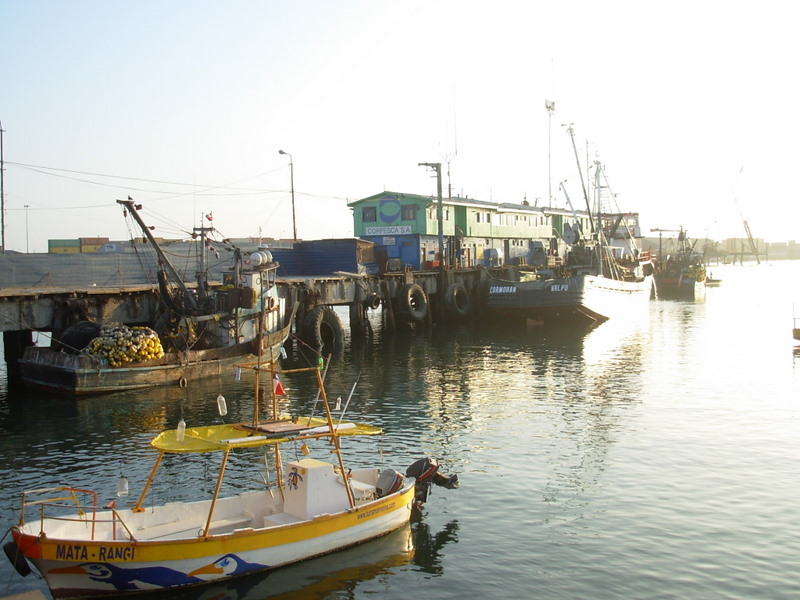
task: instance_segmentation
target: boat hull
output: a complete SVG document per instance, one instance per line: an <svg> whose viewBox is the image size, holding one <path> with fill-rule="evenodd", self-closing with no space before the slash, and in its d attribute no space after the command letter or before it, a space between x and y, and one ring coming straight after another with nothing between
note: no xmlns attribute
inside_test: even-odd
<svg viewBox="0 0 800 600"><path fill-rule="evenodd" d="M706 298L706 288L707 284L705 280L698 281L690 277L674 276L662 276L655 274L655 286L657 299L662 300L674 300L685 301L704 302Z"/></svg>
<svg viewBox="0 0 800 600"><path fill-rule="evenodd" d="M615 316L627 314L632 308L647 306L652 290L652 277L648 276L639 281L622 281L589 274L571 277L522 282L495 280L489 285L486 300L487 309L496 316L515 319L522 318L541 323L580 323L604 321Z"/></svg>
<svg viewBox="0 0 800 600"><path fill-rule="evenodd" d="M115 596L131 593L195 586L275 568L339 550L385 535L408 523L414 501L415 485L412 478L404 488L393 494L351 509L332 514L324 514L307 521L258 529L248 528L235 530L231 533L186 539L155 541L61 539L21 532L18 527L12 530L14 541L19 549L43 576L55 599Z"/></svg>
<svg viewBox="0 0 800 600"><path fill-rule="evenodd" d="M185 386L188 381L229 373L231 365L251 359L258 350L258 342L254 340L227 347L167 354L162 358L129 363L125 366L113 367L87 355L66 354L43 347L29 347L18 361L21 379L28 387L54 393L79 396L92 395L160 386ZM290 332L290 325L262 337L262 351L265 356L277 357Z"/></svg>

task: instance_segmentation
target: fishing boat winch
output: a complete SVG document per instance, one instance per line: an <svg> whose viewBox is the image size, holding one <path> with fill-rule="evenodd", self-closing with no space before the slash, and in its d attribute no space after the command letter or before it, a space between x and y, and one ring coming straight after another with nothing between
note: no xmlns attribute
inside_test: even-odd
<svg viewBox="0 0 800 600"><path fill-rule="evenodd" d="M456 489L460 486L457 474L449 476L439 473L439 465L437 460L428 457L424 457L416 461L406 469L406 477L415 477L416 481L415 501L419 504L426 502L430 489L431 483L447 489Z"/></svg>

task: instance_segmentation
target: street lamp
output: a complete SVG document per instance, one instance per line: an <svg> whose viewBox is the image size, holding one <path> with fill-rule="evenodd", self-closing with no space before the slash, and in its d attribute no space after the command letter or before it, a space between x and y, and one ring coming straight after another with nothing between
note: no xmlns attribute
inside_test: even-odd
<svg viewBox="0 0 800 600"><path fill-rule="evenodd" d="M29 205L24 205L25 210L26 230L26 255L29 251L29 247L28 242L29 238L28 233L28 211Z"/></svg>
<svg viewBox="0 0 800 600"><path fill-rule="evenodd" d="M295 211L295 198L293 176L293 159L291 154L286 152L282 150L279 150L279 154L288 156L289 158L290 173L291 189L292 211L293 233L293 240L297 240L296 218Z"/></svg>

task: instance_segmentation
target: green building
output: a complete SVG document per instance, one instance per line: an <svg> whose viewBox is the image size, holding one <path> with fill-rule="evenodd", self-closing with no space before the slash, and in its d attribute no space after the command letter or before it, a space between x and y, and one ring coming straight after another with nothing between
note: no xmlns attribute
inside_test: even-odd
<svg viewBox="0 0 800 600"><path fill-rule="evenodd" d="M348 204L353 211L355 236L372 242L386 249L388 270L437 268L442 260L450 267L495 266L506 264L545 265L548 255L557 254L561 236L570 237L575 230L575 223L583 232L591 231L586 211L573 212L565 209L533 206L527 203L517 204L490 202L458 197L442 199L442 217L444 248L439 248L438 201L435 197L386 191Z"/></svg>

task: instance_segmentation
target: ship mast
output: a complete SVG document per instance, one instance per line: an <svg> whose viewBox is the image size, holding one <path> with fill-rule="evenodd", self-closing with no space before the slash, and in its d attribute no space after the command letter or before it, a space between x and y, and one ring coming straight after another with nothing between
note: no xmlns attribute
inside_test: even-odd
<svg viewBox="0 0 800 600"><path fill-rule="evenodd" d="M583 193L589 217L591 234L595 234L595 226L589 199L581 168L574 137L574 131L571 123L567 127L567 131L570 136L575 156L577 166L582 186Z"/></svg>
<svg viewBox="0 0 800 600"><path fill-rule="evenodd" d="M140 227L143 233L155 250L159 258L160 262L176 283L183 293L185 300L190 306L190 308L196 308L197 304L196 300L186 287L182 279L172 265L156 241L151 232L139 215L132 199L126 200L117 200L116 202L126 207L129 211L131 215Z"/></svg>

